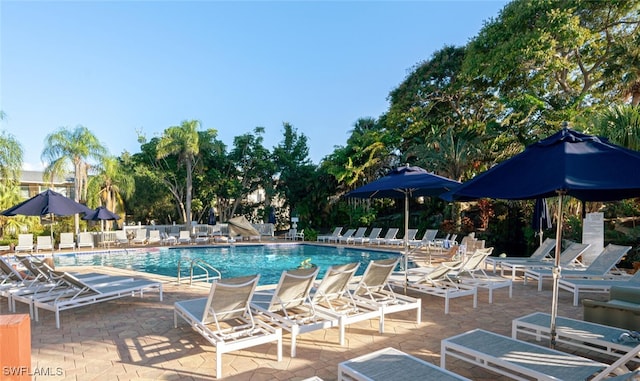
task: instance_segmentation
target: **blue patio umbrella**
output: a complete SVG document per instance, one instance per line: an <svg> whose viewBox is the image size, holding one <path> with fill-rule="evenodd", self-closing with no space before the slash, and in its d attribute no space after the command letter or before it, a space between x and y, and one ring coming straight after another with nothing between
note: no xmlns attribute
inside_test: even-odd
<svg viewBox="0 0 640 381"><path fill-rule="evenodd" d="M383 198L404 199L404 223L405 273L406 273L408 258L408 236L409 214L409 197L429 197L438 196L459 186L459 182L429 172L422 168L415 166L407 166L398 167L392 170L385 176L381 178L356 189L346 194L345 197L366 198Z"/></svg>
<svg viewBox="0 0 640 381"><path fill-rule="evenodd" d="M27 200L1 212L0 214L6 216L24 215L29 216L45 216L49 215L60 216L68 216L83 213L92 213L91 209L61 194L49 189Z"/></svg>
<svg viewBox="0 0 640 381"><path fill-rule="evenodd" d="M91 209L57 192L49 189L27 200L1 212L0 215L9 216L21 215L30 216L49 216L53 218L55 216L69 216L82 213L92 213ZM53 229L50 229L52 242L53 242Z"/></svg>
<svg viewBox="0 0 640 381"><path fill-rule="evenodd" d="M562 216L562 204L564 195L568 195L583 201L611 201L640 196L640 176L635 175L640 165L640 152L627 149L610 143L607 139L578 132L565 125L560 131L540 141L529 146L521 153L476 176L453 191L446 194L442 198L465 201L486 198L521 200L558 196L558 216ZM562 218L558 218L556 237L556 241L551 318L551 345L555 346L558 290L558 282L561 275L559 260L561 249Z"/></svg>
<svg viewBox="0 0 640 381"><path fill-rule="evenodd" d="M82 217L83 220L94 221L117 220L121 219L119 215L109 210L104 206L100 206L93 210Z"/></svg>
<svg viewBox="0 0 640 381"><path fill-rule="evenodd" d="M216 225L216 217L215 212L213 207L211 207L209 211L208 220L208 225Z"/></svg>

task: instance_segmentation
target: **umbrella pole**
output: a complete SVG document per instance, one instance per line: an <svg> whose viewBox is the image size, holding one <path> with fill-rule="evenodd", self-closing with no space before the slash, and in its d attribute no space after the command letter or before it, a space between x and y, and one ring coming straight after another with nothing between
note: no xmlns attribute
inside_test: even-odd
<svg viewBox="0 0 640 381"><path fill-rule="evenodd" d="M556 242L554 264L552 273L553 277L552 305L551 309L550 326L550 347L555 349L556 341L556 321L558 306L559 280L561 276L560 259L562 240L562 221L563 213L562 209L563 197L564 192L558 191L558 208L557 221Z"/></svg>
<svg viewBox="0 0 640 381"><path fill-rule="evenodd" d="M408 278L408 261L409 249L408 234L409 212L409 196L407 191L405 191L405 215L404 222L405 226L404 241L404 270L405 274L404 293L407 294Z"/></svg>

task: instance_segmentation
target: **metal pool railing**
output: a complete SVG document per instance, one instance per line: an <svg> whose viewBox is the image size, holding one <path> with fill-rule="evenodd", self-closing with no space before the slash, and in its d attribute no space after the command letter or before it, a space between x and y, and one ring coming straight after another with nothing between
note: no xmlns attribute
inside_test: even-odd
<svg viewBox="0 0 640 381"><path fill-rule="evenodd" d="M201 259L197 258L190 260L181 259L178 261L177 272L177 280L179 285L181 282L181 265L185 262L189 264L189 284L192 285L194 280L199 281L203 280L206 282L210 282L216 280L221 279L221 272L211 265ZM202 273L198 274L194 274L194 269L199 269L203 271Z"/></svg>

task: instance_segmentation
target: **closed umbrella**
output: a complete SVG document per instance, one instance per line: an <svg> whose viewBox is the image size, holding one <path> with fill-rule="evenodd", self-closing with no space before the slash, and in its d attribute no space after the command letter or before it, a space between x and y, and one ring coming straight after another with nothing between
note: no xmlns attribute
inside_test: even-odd
<svg viewBox="0 0 640 381"><path fill-rule="evenodd" d="M535 202L532 220L532 229L538 234L541 246L543 241L544 230L552 228L552 224L550 215L548 205L545 198L537 198Z"/></svg>
<svg viewBox="0 0 640 381"><path fill-rule="evenodd" d="M81 204L57 192L49 189L27 200L1 212L0 214L6 216L24 215L27 216L48 216L53 220L53 216L69 216L82 213L91 213L92 210ZM53 243L53 229L50 229Z"/></svg>
<svg viewBox="0 0 640 381"><path fill-rule="evenodd" d="M448 194L444 195L444 199L471 200L482 198L509 199L515 200L543 198L558 196L558 211L551 316L551 345L555 347L557 306L558 300L558 282L561 275L559 260L561 249L562 217L562 207L563 197L568 195L583 201L610 201L640 196L640 176L634 176L640 166L640 152L627 149L610 143L607 139L578 132L565 125L560 131L540 141L529 146L521 153L476 176Z"/></svg>
<svg viewBox="0 0 640 381"><path fill-rule="evenodd" d="M392 170L385 176L381 178L356 189L346 194L345 197L366 198L385 198L404 199L405 206L404 211L404 221L405 275L408 265L408 236L409 214L409 197L424 197L438 196L459 186L459 182L431 173L422 168L408 165L396 168Z"/></svg>

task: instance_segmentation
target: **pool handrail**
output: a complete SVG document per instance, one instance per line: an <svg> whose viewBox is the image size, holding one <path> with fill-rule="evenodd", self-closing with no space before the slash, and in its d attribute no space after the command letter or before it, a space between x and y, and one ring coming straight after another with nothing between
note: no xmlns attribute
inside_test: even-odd
<svg viewBox="0 0 640 381"><path fill-rule="evenodd" d="M221 272L214 267L208 263L198 258L196 258L186 262L190 263L190 273L189 284L192 285L194 280L199 280L205 278L206 283L207 282L221 279ZM181 282L181 264L185 260L181 258L178 262L177 271L177 276L178 284L182 283ZM198 268L204 271L204 273L199 275L194 275L194 268ZM210 275L210 270L215 274L217 275Z"/></svg>

